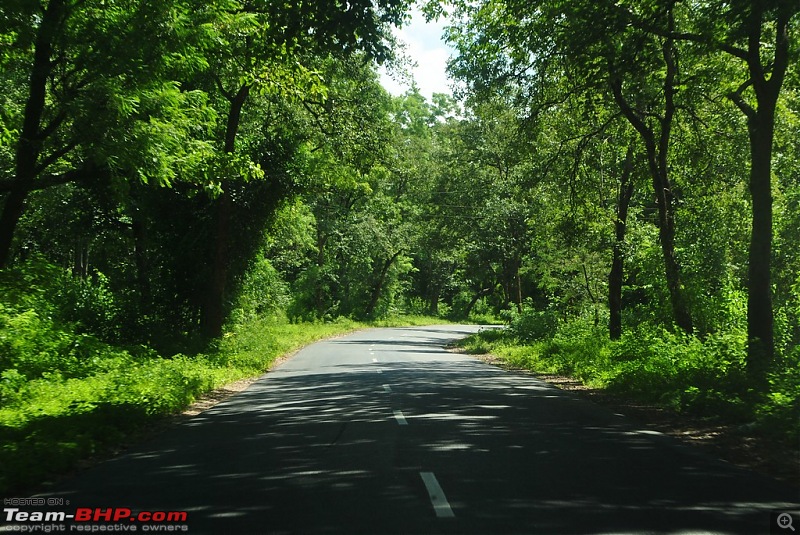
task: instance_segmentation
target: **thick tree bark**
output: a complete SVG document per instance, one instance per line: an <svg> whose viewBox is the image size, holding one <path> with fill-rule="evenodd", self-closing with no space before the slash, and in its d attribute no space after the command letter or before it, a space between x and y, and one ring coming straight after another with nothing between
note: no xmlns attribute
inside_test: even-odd
<svg viewBox="0 0 800 535"><path fill-rule="evenodd" d="M429 302L429 314L433 316L438 316L439 312L440 288L438 284L430 289Z"/></svg>
<svg viewBox="0 0 800 535"><path fill-rule="evenodd" d="M762 104L759 108L758 116L750 120L751 165L750 182L750 190L752 197L752 230L749 251L749 270L748 275L749 287L747 313L748 317L748 358L747 362L748 374L754 385L765 386L766 377L774 352L774 334L771 279L772 229L771 158L774 127L774 113Z"/></svg>
<svg viewBox="0 0 800 535"><path fill-rule="evenodd" d="M633 168L633 145L628 148L620 180L616 209L615 232L615 242L613 246L612 265L609 275L609 308L610 312L609 327L609 335L611 340L618 340L622 333L622 291L624 275L624 255L623 250L627 226L627 217L630 201L634 191Z"/></svg>
<svg viewBox="0 0 800 535"><path fill-rule="evenodd" d="M215 203L217 207L212 270L210 285L206 298L201 325L203 335L210 337L218 337L222 335L222 330L225 318L225 299L229 265L230 233L230 225L232 214L231 180L224 180L222 186L222 193ZM227 121L224 151L229 154L234 153L236 137L240 123L242 109L250 91L250 85L243 85L232 99Z"/></svg>

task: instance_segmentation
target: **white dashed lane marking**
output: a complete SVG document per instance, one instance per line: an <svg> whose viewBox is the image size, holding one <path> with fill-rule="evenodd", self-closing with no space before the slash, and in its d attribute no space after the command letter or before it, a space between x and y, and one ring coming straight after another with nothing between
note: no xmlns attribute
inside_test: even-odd
<svg viewBox="0 0 800 535"><path fill-rule="evenodd" d="M397 421L399 425L403 426L408 425L408 423L402 411L398 410L394 410L393 412L394 416Z"/></svg>
<svg viewBox="0 0 800 535"><path fill-rule="evenodd" d="M438 518L451 518L455 516L444 493L435 476L432 472L419 472L428 493L435 513Z"/></svg>

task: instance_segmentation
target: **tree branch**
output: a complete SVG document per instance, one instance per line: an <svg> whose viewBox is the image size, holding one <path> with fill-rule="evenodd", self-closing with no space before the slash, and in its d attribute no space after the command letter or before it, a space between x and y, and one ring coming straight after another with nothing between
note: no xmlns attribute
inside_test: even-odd
<svg viewBox="0 0 800 535"><path fill-rule="evenodd" d="M749 87L753 85L753 79L749 79L741 84L737 90L731 92L726 95L745 115L749 119L755 119L757 115L756 110L746 102L742 96L742 93Z"/></svg>
<svg viewBox="0 0 800 535"><path fill-rule="evenodd" d="M51 165L74 149L78 144L77 140L73 140L71 141L52 153L39 164L37 166L35 171L37 175L41 173Z"/></svg>
<svg viewBox="0 0 800 535"><path fill-rule="evenodd" d="M39 178L34 181L6 180L0 180L0 192L6 193L16 191L21 191L28 192L42 190L53 186L60 185L72 182L78 182L89 178L96 170L85 168L68 171L66 173L55 175L47 175Z"/></svg>
<svg viewBox="0 0 800 535"><path fill-rule="evenodd" d="M214 74L213 78L221 94L229 101L234 101L235 95L225 89L221 80L218 75Z"/></svg>
<svg viewBox="0 0 800 535"><path fill-rule="evenodd" d="M673 29L665 30L640 19L628 10L616 4L615 8L621 11L626 20L635 28L660 37L683 41L688 41L710 46L743 60L748 62L748 51L743 49L705 35L689 32L677 32Z"/></svg>

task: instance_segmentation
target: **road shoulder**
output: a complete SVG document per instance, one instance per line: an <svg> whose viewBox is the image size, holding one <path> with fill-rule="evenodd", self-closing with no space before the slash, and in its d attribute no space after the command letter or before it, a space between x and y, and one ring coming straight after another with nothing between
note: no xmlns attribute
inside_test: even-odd
<svg viewBox="0 0 800 535"><path fill-rule="evenodd" d="M574 378L559 375L534 373L528 370L513 367L499 357L488 355L471 355L481 361L514 373L520 373L533 376L566 391L570 392L622 414L651 429L678 438L683 442L737 466L757 472L782 481L800 489L800 448L778 443L766 437L749 432L747 428L740 425L720 422L696 416L678 413L665 407L645 403L609 393L603 390L587 386ZM459 352L463 351L456 349L450 349Z"/></svg>

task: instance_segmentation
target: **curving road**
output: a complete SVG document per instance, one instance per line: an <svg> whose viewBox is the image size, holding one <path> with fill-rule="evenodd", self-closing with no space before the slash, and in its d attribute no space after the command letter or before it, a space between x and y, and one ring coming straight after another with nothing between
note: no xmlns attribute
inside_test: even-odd
<svg viewBox="0 0 800 535"><path fill-rule="evenodd" d="M191 533L252 534L517 534L680 533L747 534L770 533L771 512L790 512L800 530L800 497L798 490L706 457L668 437L640 428L626 418L525 375L510 373L444 349L444 345L479 328L474 326L436 326L420 328L374 329L311 345L240 393L200 415L180 423L117 458L86 471L45 496L70 501L70 507L128 508L134 511L186 511L187 521L168 526ZM165 526L119 521L118 531Z"/></svg>

